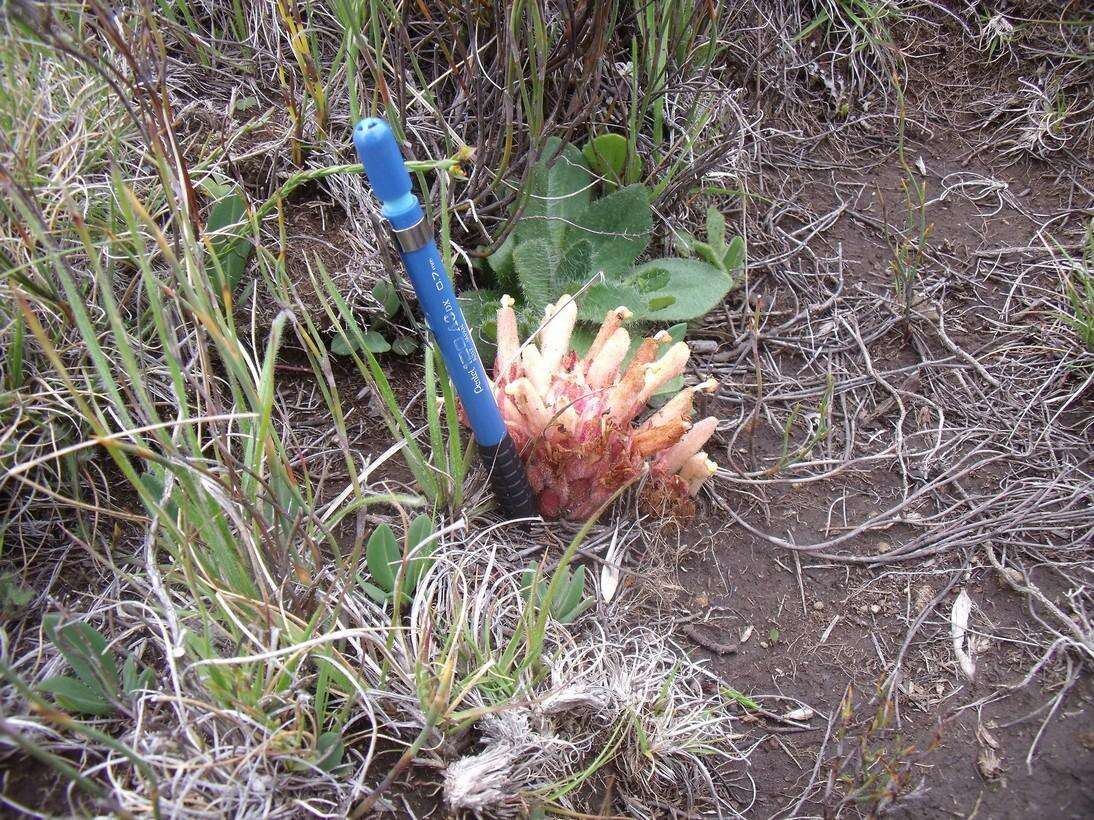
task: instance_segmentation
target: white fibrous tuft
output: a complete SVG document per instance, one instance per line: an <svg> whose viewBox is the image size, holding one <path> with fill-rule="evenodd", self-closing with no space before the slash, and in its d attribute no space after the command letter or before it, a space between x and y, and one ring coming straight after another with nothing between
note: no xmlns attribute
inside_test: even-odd
<svg viewBox="0 0 1094 820"><path fill-rule="evenodd" d="M459 758L446 768L444 776L444 799L450 809L467 811L479 816L518 816L521 804L519 784L513 783L512 772L516 750L507 744L496 744L488 747L480 753Z"/></svg>
<svg viewBox="0 0 1094 820"><path fill-rule="evenodd" d="M481 752L460 758L447 766L444 777L444 799L450 810L471 812L477 816L506 818L527 815L523 792L549 783L560 770L559 762L568 744L547 733L533 730L532 717L527 709L515 707L484 718L480 726L485 747Z"/></svg>

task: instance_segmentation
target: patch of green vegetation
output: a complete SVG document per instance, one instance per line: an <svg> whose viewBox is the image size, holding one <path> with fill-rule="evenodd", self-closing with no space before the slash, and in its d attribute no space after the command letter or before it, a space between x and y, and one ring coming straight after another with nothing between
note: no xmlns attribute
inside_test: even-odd
<svg viewBox="0 0 1094 820"><path fill-rule="evenodd" d="M828 794L829 809L838 815L843 807L855 806L859 812L869 816L882 816L913 788L924 757L936 747L940 739L937 734L926 748L921 749L908 741L894 724L895 705L892 699L882 696L874 714L863 721L856 721L853 689L848 686L841 703L833 737L835 741L830 766L830 780L841 787L843 795Z"/></svg>
<svg viewBox="0 0 1094 820"><path fill-rule="evenodd" d="M358 581L364 592L378 603L384 604L398 597L404 604L410 601L423 575L434 563L433 553L437 543L433 536L434 526L430 516L420 514L410 523L401 547L390 527L386 524L380 524L373 532L368 541L365 552L367 565L372 581L366 581L359 576Z"/></svg>
<svg viewBox="0 0 1094 820"><path fill-rule="evenodd" d="M567 624L572 622L595 603L595 599L584 595L585 566L578 566L577 570L571 574L567 567L562 567L557 571L561 573L559 580L560 592L549 603L549 610L552 617L560 623ZM524 573L522 583L522 595L537 611L545 605L545 590L536 568L529 568Z"/></svg>
<svg viewBox="0 0 1094 820"><path fill-rule="evenodd" d="M140 667L135 655L128 655L119 671L106 637L88 623L77 621L63 622L60 616L51 613L43 619L43 632L68 663L74 675L58 675L47 678L38 685L39 691L51 695L59 706L69 711L86 715L111 716L128 697L137 690L148 688L153 680L153 669Z"/></svg>
<svg viewBox="0 0 1094 820"><path fill-rule="evenodd" d="M672 257L636 262L649 246L652 225L649 190L641 183L617 187L627 176L628 154L616 140L609 151L601 137L581 151L556 139L548 140L541 160L533 168L519 207L519 218L510 236L486 261L495 278L495 287L468 294L464 302L472 324L483 327L489 339L500 293L514 295L520 329L526 334L541 320L544 308L566 293L579 295L579 321L589 324L599 323L607 312L621 305L629 308L636 323L683 322L698 318L714 308L734 286L733 272L698 259ZM598 166L614 176L600 198L593 195L598 183L587 162L590 155L597 158ZM730 264L743 256L743 244L734 239L732 252L723 252L720 261Z"/></svg>
<svg viewBox="0 0 1094 820"><path fill-rule="evenodd" d="M1070 315L1065 314L1064 318L1072 328L1078 337L1089 350L1094 351L1094 218L1087 227L1081 260L1075 260L1065 254L1071 263L1071 277L1065 280L1064 286L1072 311Z"/></svg>
<svg viewBox="0 0 1094 820"><path fill-rule="evenodd" d="M725 218L717 208L712 206L707 209L705 222L707 237L704 242L687 232L680 232L678 242L683 253L693 255L718 268L733 280L732 287L736 287L738 283L735 279L737 272L741 270L745 262L745 243L742 236L735 236L727 242Z"/></svg>
<svg viewBox="0 0 1094 820"><path fill-rule="evenodd" d="M393 321L402 308L403 303L394 285L389 281L382 279L377 281L372 290L372 295L380 307L380 315L372 317L367 328L358 340L343 333L336 334L331 343L330 349L335 355L348 356L358 343L370 352L377 355L389 352L393 352L400 356L407 356L417 350L419 345L416 337L401 332Z"/></svg>

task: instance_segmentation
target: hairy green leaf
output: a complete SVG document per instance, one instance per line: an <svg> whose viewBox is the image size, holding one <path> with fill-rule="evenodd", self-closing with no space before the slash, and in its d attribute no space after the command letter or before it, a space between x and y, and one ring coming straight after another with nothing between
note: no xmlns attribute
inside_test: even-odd
<svg viewBox="0 0 1094 820"><path fill-rule="evenodd" d="M493 358L493 349L496 342L496 314L500 304L500 294L493 290L481 289L461 292L458 300L468 325L469 330L486 362Z"/></svg>
<svg viewBox="0 0 1094 820"><path fill-rule="evenodd" d="M531 169L528 185L528 196L520 219L512 235L518 245L531 240L541 239L558 248L567 227L590 203L592 180L582 154L572 145L564 144L555 137L546 142L540 161Z"/></svg>
<svg viewBox="0 0 1094 820"><path fill-rule="evenodd" d="M543 309L565 293L574 293L587 286L579 300L579 322L598 325L606 312L621 305L631 310L637 322L677 322L697 318L717 305L733 285L733 272L744 262L744 241L737 236L727 246L725 218L713 207L706 213L707 242L683 232L673 232L683 253L698 255L702 261L681 258L656 260L635 266L649 244L652 226L649 192L643 185L631 184L592 201L590 167L598 173L621 180L638 178L625 139L608 133L589 141L583 152L549 139L540 160L529 173L522 214L506 242L487 260L501 287L516 298L517 323L525 334L541 319ZM471 325L479 329L480 350L487 356L492 353L485 343L497 337L494 317L499 304L492 298L473 297L467 310ZM574 343L581 341L580 327Z"/></svg>
<svg viewBox="0 0 1094 820"><path fill-rule="evenodd" d="M516 276L513 258L513 252L517 243L514 235L515 231L510 233L494 252L486 260L488 266L496 275L498 287L503 291L516 291L519 286Z"/></svg>
<svg viewBox="0 0 1094 820"><path fill-rule="evenodd" d="M731 278L718 268L696 260L672 258L652 260L636 267L630 278L633 287L638 279L651 271L659 271L667 274L668 279L659 291L646 293L646 309L640 313L636 311L636 318L652 321L684 321L700 317L717 306L729 291L733 283ZM649 305L657 295L672 296L676 298L672 304L656 309L649 309Z"/></svg>
<svg viewBox="0 0 1094 820"><path fill-rule="evenodd" d="M707 208L706 217L706 224L708 239L708 243L713 247L721 247L725 245L726 222L724 217L719 210L712 206Z"/></svg>
<svg viewBox="0 0 1094 820"><path fill-rule="evenodd" d="M591 269L592 261L592 246L587 240L578 240L567 247L560 260L553 287L560 295L565 292L573 293L585 284L593 274Z"/></svg>
<svg viewBox="0 0 1094 820"><path fill-rule="evenodd" d="M539 238L520 243L514 252L514 262L517 275L521 285L525 302L533 312L539 313L558 296L551 285L555 281L559 258L557 250L545 239Z"/></svg>
<svg viewBox="0 0 1094 820"><path fill-rule="evenodd" d="M565 238L567 245L582 239L588 241L592 249L590 268L592 273L602 271L608 279L622 279L649 243L652 224L647 190L642 185L631 185L597 200L575 218L573 226L568 229Z"/></svg>
<svg viewBox="0 0 1094 820"><path fill-rule="evenodd" d="M600 323L607 312L621 306L627 307L639 320L648 310L648 300L641 295L633 285L615 282L605 282L590 287L583 295L578 303L580 320L592 323Z"/></svg>

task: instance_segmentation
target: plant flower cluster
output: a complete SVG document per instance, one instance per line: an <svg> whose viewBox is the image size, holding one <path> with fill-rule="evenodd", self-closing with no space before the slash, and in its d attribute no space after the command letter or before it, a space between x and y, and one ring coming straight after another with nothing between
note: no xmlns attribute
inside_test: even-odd
<svg viewBox="0 0 1094 820"><path fill-rule="evenodd" d="M690 420L695 392L714 390L714 380L684 389L644 421L637 421L651 396L683 371L691 353L685 342L674 343L665 331L643 340L627 366L623 366L632 341L623 324L632 314L625 306L608 311L594 340L583 357L569 347L579 309L571 296L565 295L547 308L537 341L520 342L512 298L503 297L497 315L497 354L494 371L494 391L507 428L523 460L543 517L585 520L619 489L639 477L648 462L650 474L641 499L659 513L684 518L695 509L692 500L705 480L715 473L716 465L702 449L716 428L717 419L711 416L694 423Z"/></svg>

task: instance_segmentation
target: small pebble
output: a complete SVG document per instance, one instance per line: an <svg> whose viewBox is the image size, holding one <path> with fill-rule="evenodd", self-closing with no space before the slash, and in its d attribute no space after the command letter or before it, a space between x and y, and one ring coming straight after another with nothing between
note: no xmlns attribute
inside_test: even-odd
<svg viewBox="0 0 1094 820"><path fill-rule="evenodd" d="M768 648L768 643L765 641L761 641L759 645L760 647L765 649Z"/></svg>
<svg viewBox="0 0 1094 820"><path fill-rule="evenodd" d="M875 604L870 606L870 612L875 615L881 613L881 605Z"/></svg>
<svg viewBox="0 0 1094 820"><path fill-rule="evenodd" d="M825 609L825 605L823 601L816 600L813 605L814 610L818 611L822 611Z"/></svg>

